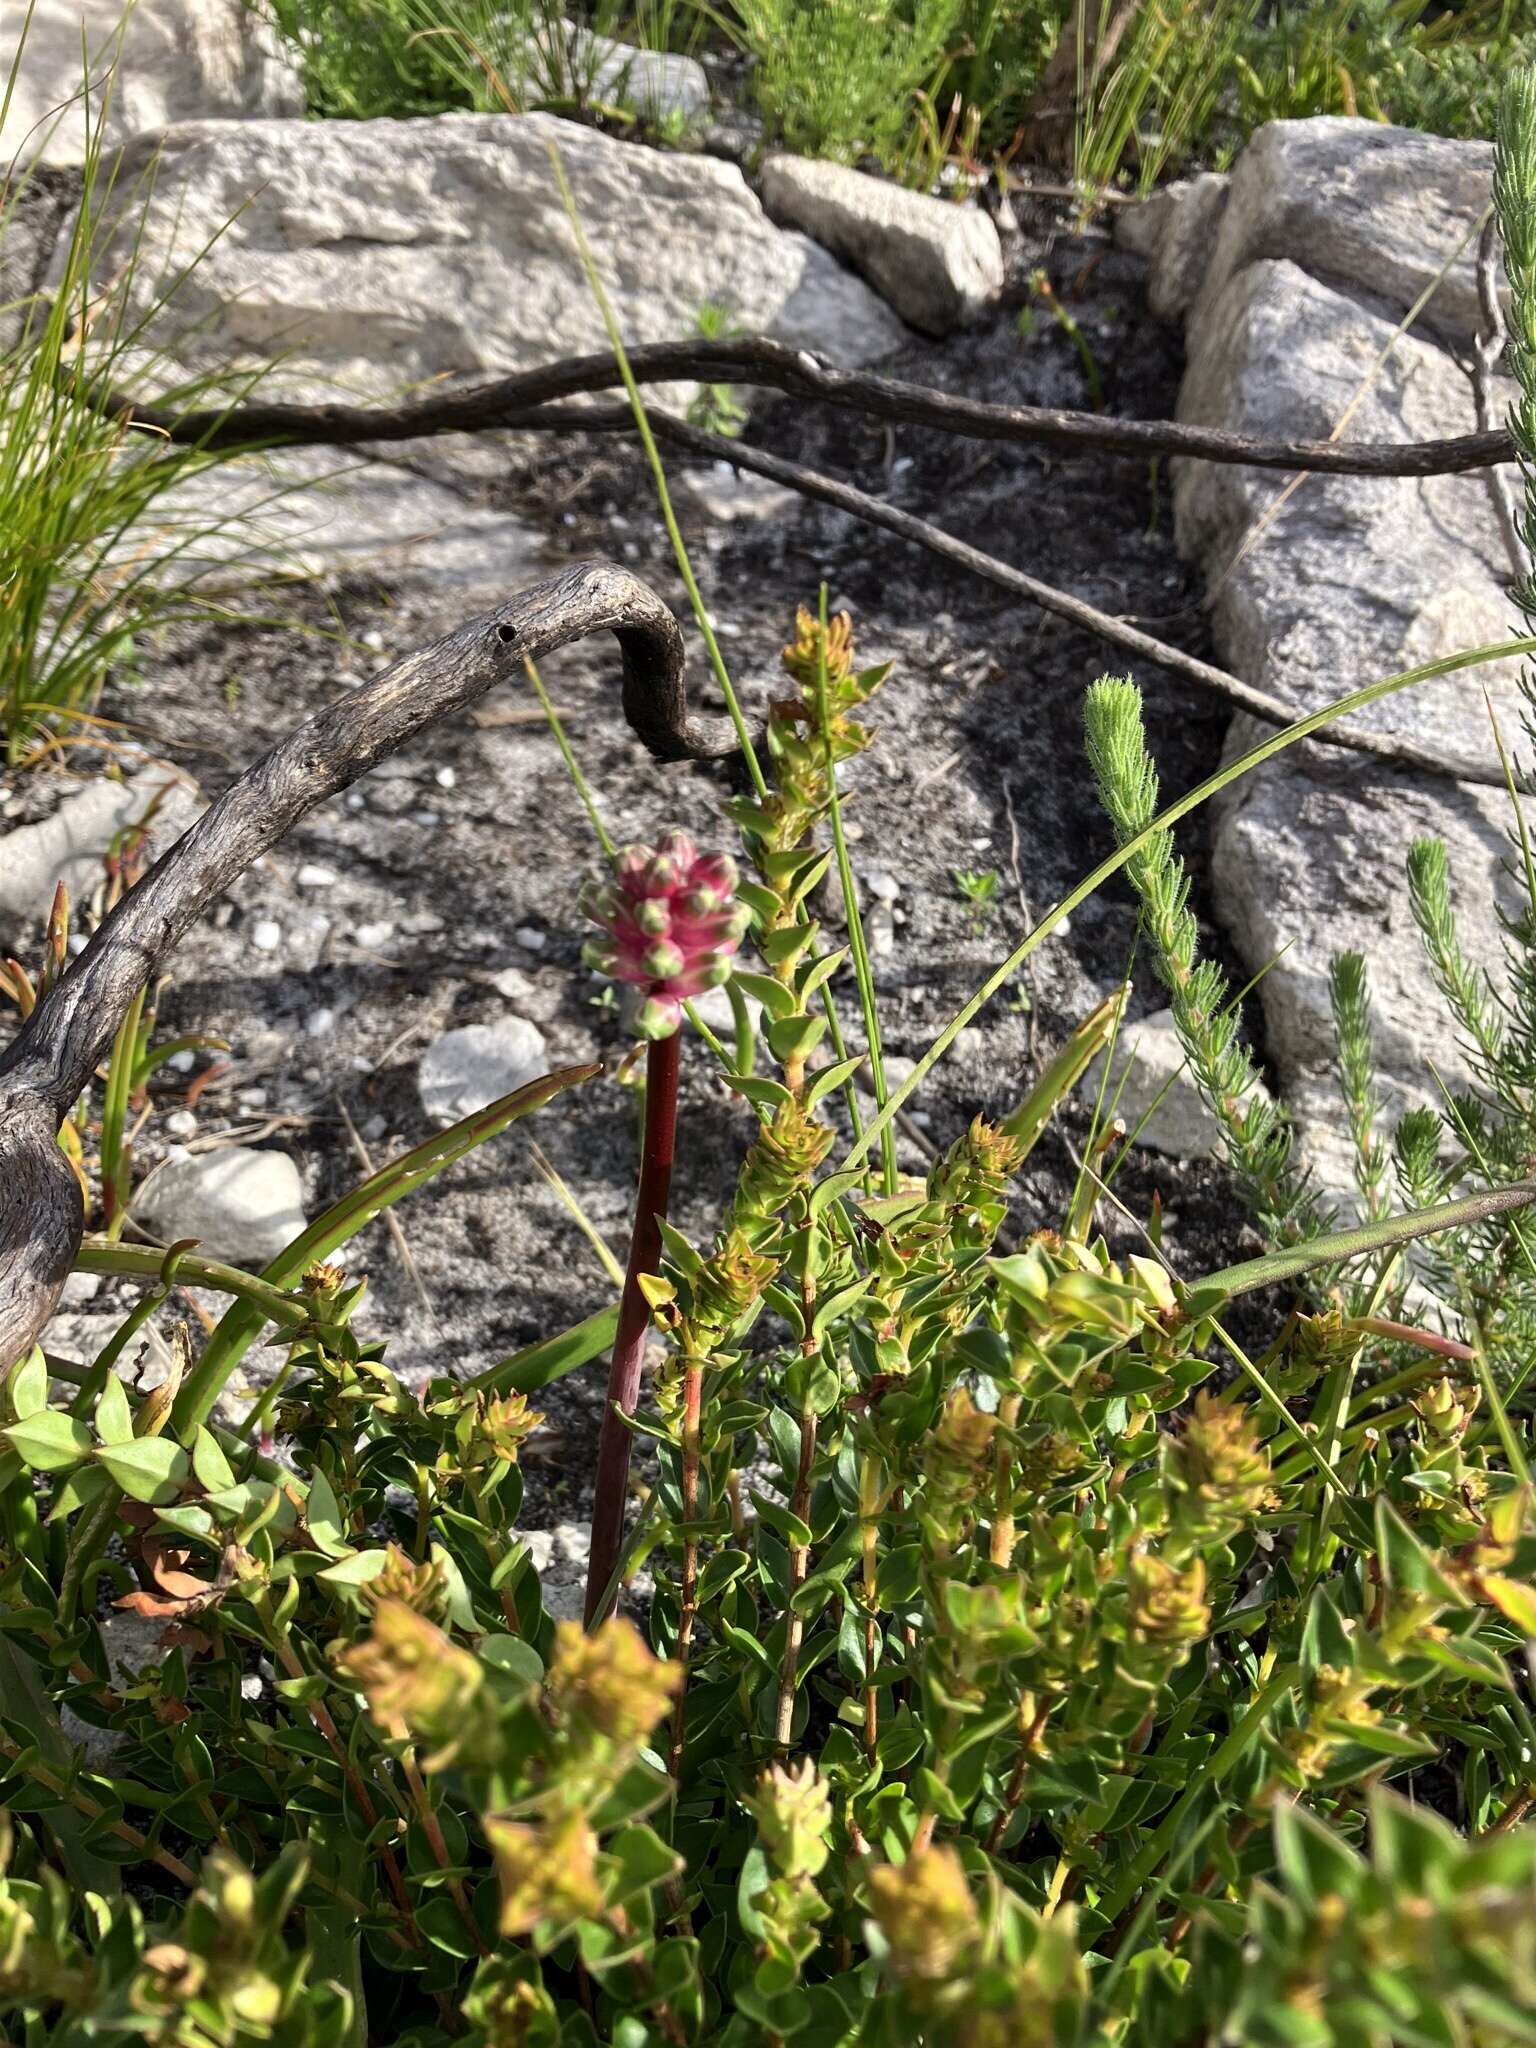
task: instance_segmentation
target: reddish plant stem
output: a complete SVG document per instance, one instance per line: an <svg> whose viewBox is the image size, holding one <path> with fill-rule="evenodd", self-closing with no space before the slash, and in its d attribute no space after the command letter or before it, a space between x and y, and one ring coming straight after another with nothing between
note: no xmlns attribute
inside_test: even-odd
<svg viewBox="0 0 1536 2048"><path fill-rule="evenodd" d="M635 1217L598 1449L585 1610L586 1627L593 1627L621 1558L631 1452L631 1433L625 1420L636 1412L650 1312L639 1286L639 1275L659 1270L661 1246L660 1220L666 1216L675 1145L680 1032L649 1046L642 1155Z"/></svg>
<svg viewBox="0 0 1536 2048"><path fill-rule="evenodd" d="M867 1452L860 1459L860 1503L863 1592L865 1608L864 1627L864 1739L866 1758L871 1764L876 1760L878 1745L878 1692L874 1679L878 1658L878 1569L877 1546L879 1503L879 1471L873 1456Z"/></svg>
<svg viewBox="0 0 1536 2048"><path fill-rule="evenodd" d="M789 1548L790 1580L786 1617L786 1632L776 1716L776 1742L781 1749L790 1746L800 1651L803 1639L804 1621L794 1606L794 1597L809 1575L809 1547L796 1543ZM809 1520L811 1477L814 1464L817 1438L817 1416L809 1410L801 1414L799 1456L796 1482L790 1505L792 1513L802 1522ZM807 1255L807 1266L801 1285L801 1304L806 1334L801 1343L802 1358L810 1359L819 1346L812 1333L816 1296L816 1280ZM785 1063L786 1083L798 1096L803 1086L803 1067L793 1061Z"/></svg>
<svg viewBox="0 0 1536 2048"><path fill-rule="evenodd" d="M1536 1787L1527 1786L1513 1797L1499 1816L1490 1825L1479 1839L1485 1841L1504 1834L1521 1822L1536 1804Z"/></svg>
<svg viewBox="0 0 1536 2048"><path fill-rule="evenodd" d="M1048 1700L1039 1709L1023 1736L1019 1751L1002 1806L992 1822L985 1844L988 1854L996 1854L1021 1802L1028 1778L1030 1767L1037 1750L1053 1705Z"/></svg>
<svg viewBox="0 0 1536 2048"><path fill-rule="evenodd" d="M1472 1348L1460 1342L1429 1331L1421 1331L1390 1319L1372 1316L1364 1316L1353 1319L1352 1327L1387 1340L1413 1346L1448 1360L1463 1364L1474 1362L1476 1355Z"/></svg>
<svg viewBox="0 0 1536 2048"><path fill-rule="evenodd" d="M1164 1946L1170 1950L1176 1949L1186 1937L1193 1923L1194 1911L1193 1906L1187 1906L1178 1912L1164 1939ZM1258 1824L1253 1818L1245 1818L1233 1829L1229 1843L1230 1852L1235 1857L1250 1839ZM1204 1897L1210 1893L1219 1875L1219 1866L1213 1862L1202 1874L1194 1888L1195 1896Z"/></svg>

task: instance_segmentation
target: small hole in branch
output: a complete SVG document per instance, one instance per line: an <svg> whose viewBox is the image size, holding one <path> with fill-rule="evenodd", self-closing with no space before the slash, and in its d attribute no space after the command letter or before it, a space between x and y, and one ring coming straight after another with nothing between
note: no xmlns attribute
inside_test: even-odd
<svg viewBox="0 0 1536 2048"><path fill-rule="evenodd" d="M511 644L517 637L516 629L503 623L496 627L496 635L501 644Z"/></svg>

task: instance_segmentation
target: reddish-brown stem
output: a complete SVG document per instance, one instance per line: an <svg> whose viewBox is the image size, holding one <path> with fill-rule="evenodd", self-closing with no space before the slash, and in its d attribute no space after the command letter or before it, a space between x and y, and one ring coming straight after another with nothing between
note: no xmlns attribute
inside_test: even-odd
<svg viewBox="0 0 1536 2048"><path fill-rule="evenodd" d="M1419 1330L1390 1319L1372 1316L1353 1318L1352 1327L1389 1340L1413 1346L1448 1360L1463 1364L1475 1362L1476 1354L1468 1345L1430 1331Z"/></svg>
<svg viewBox="0 0 1536 2048"><path fill-rule="evenodd" d="M786 1608L786 1630L776 1714L776 1740L779 1748L788 1748L791 1739L800 1652L804 1633L804 1619L793 1603L809 1574L809 1545L792 1542L789 1553L789 1590ZM795 1486L790 1505L791 1513L802 1522L809 1521L811 1477L815 1459L818 1427L816 1414L809 1409L801 1414L799 1456ZM800 1344L802 1359L809 1360L819 1349L814 1327L817 1284L810 1252L814 1244L814 1224L808 1225L807 1257L801 1283L801 1309L805 1333ZM791 1059L785 1063L785 1084L799 1099L804 1083L803 1060Z"/></svg>
<svg viewBox="0 0 1536 2048"><path fill-rule="evenodd" d="M367 1826L371 1829L377 1824L378 1814L367 1788L350 1759L333 1717L323 1703L314 1699L306 1704L312 1723L335 1757ZM392 1894L405 1922L406 1932L413 1948L423 1946L398 1862L389 1846L381 1843L378 1852ZM269 1610L262 1614L268 1625L275 1654L290 1678L303 1679L309 1675L286 1634L275 1625Z"/></svg>
<svg viewBox="0 0 1536 2048"><path fill-rule="evenodd" d="M808 1576L809 1548L797 1543L790 1547L789 1602L786 1613L786 1634L776 1714L776 1742L780 1748L788 1748L791 1739L800 1650L804 1627L803 1617L793 1606L794 1597ZM813 1412L801 1416L800 1452L794 1493L790 1505L791 1513L803 1522L808 1518L810 1502L810 1480L815 1458L818 1420Z"/></svg>
<svg viewBox="0 0 1536 2048"><path fill-rule="evenodd" d="M1502 1835L1524 1820L1526 1816L1536 1804L1536 1787L1527 1786L1513 1797L1503 1811L1483 1833L1482 1841Z"/></svg>
<svg viewBox="0 0 1536 2048"><path fill-rule="evenodd" d="M1019 1806L1027 1783L1030 1766L1037 1749L1051 1710L1050 1701L1040 1707L1024 1735L1002 1806L992 1823L985 1845L989 1854L996 1854Z"/></svg>
<svg viewBox="0 0 1536 2048"><path fill-rule="evenodd" d="M1187 1935L1193 1923L1193 1907L1186 1907L1177 1914L1165 1938L1164 1946L1169 1950L1176 1949ZM1246 1817L1233 1830L1228 1844L1234 1857L1246 1844L1255 1830L1258 1822ZM1219 1874L1219 1866L1213 1863L1204 1872L1194 1888L1196 1895L1203 1897L1211 1891Z"/></svg>
<svg viewBox="0 0 1536 2048"><path fill-rule="evenodd" d="M872 1456L865 1452L860 1464L860 1496L862 1575L865 1610L864 1627L864 1739L866 1759L875 1762L878 1746L878 1692L874 1680L877 1663L878 1613L877 1520L879 1509L879 1470Z"/></svg>
<svg viewBox="0 0 1536 2048"><path fill-rule="evenodd" d="M598 1449L585 1610L586 1627L591 1628L604 1610L606 1597L621 1560L632 1436L627 1423L637 1407L650 1311L639 1285L640 1275L658 1270L661 1250L660 1220L666 1216L675 1145L680 1033L649 1045L644 1127L636 1211Z"/></svg>
<svg viewBox="0 0 1536 2048"><path fill-rule="evenodd" d="M703 1369L701 1363L691 1360L685 1368L681 1489L683 1518L690 1531L684 1543L679 1622L674 1656L682 1671L673 1711L668 1769L675 1780L680 1774L690 1651L697 1608L698 1542L691 1529L697 1518L700 1453L700 1425Z"/></svg>
<svg viewBox="0 0 1536 2048"><path fill-rule="evenodd" d="M453 1869L453 1862L429 1793L409 1744L402 1751L401 1764L419 1820L433 1855L442 1871ZM447 1880L449 1894L474 1946L483 1958L490 1951L472 1911L462 1881L456 1876Z"/></svg>

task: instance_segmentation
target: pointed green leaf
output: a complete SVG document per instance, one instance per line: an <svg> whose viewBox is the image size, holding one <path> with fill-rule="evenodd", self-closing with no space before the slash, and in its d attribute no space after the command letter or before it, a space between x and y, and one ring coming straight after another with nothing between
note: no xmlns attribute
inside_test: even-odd
<svg viewBox="0 0 1536 2048"><path fill-rule="evenodd" d="M2 1433L10 1446L31 1470L45 1473L69 1470L88 1456L94 1446L90 1431L79 1420L62 1412L44 1409L11 1426Z"/></svg>
<svg viewBox="0 0 1536 2048"><path fill-rule="evenodd" d="M865 1055L859 1054L821 1069L812 1076L804 1092L803 1100L806 1108L812 1108L825 1096L843 1085L865 1064Z"/></svg>
<svg viewBox="0 0 1536 2048"><path fill-rule="evenodd" d="M1294 1278L1317 1267L1336 1264L1529 1206L1536 1201L1536 1183L1527 1181L1487 1190L1449 1202L1309 1238L1297 1246L1223 1269L1194 1284L1198 1289L1219 1289L1225 1299Z"/></svg>
<svg viewBox="0 0 1536 2048"><path fill-rule="evenodd" d="M192 1450L193 1471L201 1485L210 1493L216 1493L235 1486L236 1476L217 1440L206 1428L198 1428Z"/></svg>
<svg viewBox="0 0 1536 2048"><path fill-rule="evenodd" d="M101 1445L96 1452L97 1462L107 1470L115 1484L131 1499L151 1505L168 1504L177 1498L191 1470L190 1456L168 1437L148 1437L114 1445Z"/></svg>
<svg viewBox="0 0 1536 2048"><path fill-rule="evenodd" d="M105 1444L117 1444L130 1440L133 1435L133 1420L123 1383L114 1372L108 1375L96 1408L94 1422L97 1437Z"/></svg>

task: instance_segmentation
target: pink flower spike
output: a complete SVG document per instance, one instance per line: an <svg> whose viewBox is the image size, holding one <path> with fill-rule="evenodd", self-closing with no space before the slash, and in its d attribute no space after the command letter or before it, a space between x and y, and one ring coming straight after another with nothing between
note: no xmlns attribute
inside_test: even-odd
<svg viewBox="0 0 1536 2048"><path fill-rule="evenodd" d="M735 901L736 865L724 854L701 854L687 834L673 831L654 850L640 845L626 848L616 860L612 886L588 886L582 893L582 908L604 935L588 942L583 956L592 968L645 993L636 1024L642 1035L652 1039L668 1037L680 1027L681 1003L729 979L733 957L750 922L751 908Z"/></svg>

